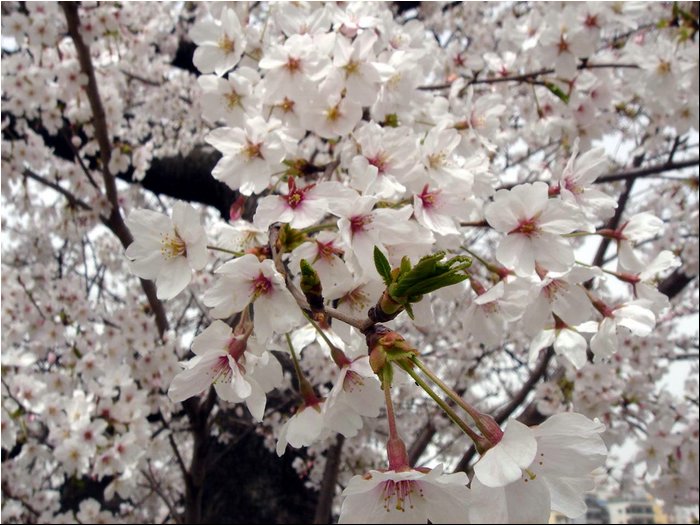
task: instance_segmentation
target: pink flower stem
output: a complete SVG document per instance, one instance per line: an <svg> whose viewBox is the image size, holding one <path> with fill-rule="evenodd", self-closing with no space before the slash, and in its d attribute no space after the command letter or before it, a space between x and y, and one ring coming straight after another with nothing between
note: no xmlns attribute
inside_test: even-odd
<svg viewBox="0 0 700 525"><path fill-rule="evenodd" d="M316 330L321 337L328 346L333 360L339 368L343 368L344 366L348 366L352 363L351 361L342 350L332 343L326 334L318 324L306 311L302 311L303 314Z"/></svg>
<svg viewBox="0 0 700 525"><path fill-rule="evenodd" d="M385 380L383 383L383 389L385 397L388 425L389 423L389 439L387 443L387 453L390 470L399 471L409 470L410 466L407 452L405 444L398 434L396 423L395 414L390 392L391 388L391 382Z"/></svg>

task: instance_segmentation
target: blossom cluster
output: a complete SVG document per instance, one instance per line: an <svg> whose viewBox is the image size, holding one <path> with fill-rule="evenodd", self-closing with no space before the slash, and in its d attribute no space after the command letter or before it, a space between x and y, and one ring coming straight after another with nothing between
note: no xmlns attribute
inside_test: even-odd
<svg viewBox="0 0 700 525"><path fill-rule="evenodd" d="M415 17L371 3L255 3L144 6L89 4L77 7L27 3L3 18L3 35L14 40L3 57L3 225L19 235L3 241L2 372L3 519L49 521L161 520L191 515L201 451L203 440L226 444L237 438L235 427L254 428L271 453L295 456L294 467L310 486L336 493L322 484L336 442L349 468L335 474L344 489L334 504L341 522L546 522L552 510L574 519L586 511L584 496L603 475L608 449L637 431L650 490L671 505L698 504L697 406L651 386L665 380L662 368L692 347L694 338L681 335L683 317L698 313L690 292L671 302L684 286L697 290L697 186L680 177L656 182L636 177L692 168L698 128L698 15L660 4L424 5ZM100 495L70 507L61 488L70 480L100 484ZM432 432L420 451L409 454L401 436L421 435ZM179 65L181 40L194 48L189 70ZM440 450L429 466L415 466L422 451ZM630 167L610 150L614 141L634 159ZM186 179L204 164L205 179ZM173 197L162 201L142 188ZM686 388L697 398L697 380ZM442 389L436 395L423 376Z"/></svg>

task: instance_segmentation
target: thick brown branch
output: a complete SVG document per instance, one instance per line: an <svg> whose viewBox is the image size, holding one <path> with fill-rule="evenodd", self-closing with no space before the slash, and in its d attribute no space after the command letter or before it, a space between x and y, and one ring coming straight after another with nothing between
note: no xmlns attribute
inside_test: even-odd
<svg viewBox="0 0 700 525"><path fill-rule="evenodd" d="M315 524L325 524L331 522L331 518L332 504L334 499L340 463L344 441L344 435L338 434L336 443L327 450L326 462L318 500L315 512L314 521Z"/></svg>
<svg viewBox="0 0 700 525"><path fill-rule="evenodd" d="M425 450L432 440L437 430L431 418L426 423L420 431L417 436L411 444L408 451L409 463L411 465L416 465L416 464Z"/></svg>
<svg viewBox="0 0 700 525"><path fill-rule="evenodd" d="M667 277L659 284L658 289L663 294L672 299L681 293L689 283L693 281L698 276L689 276L681 269L676 269L672 274Z"/></svg>
<svg viewBox="0 0 700 525"><path fill-rule="evenodd" d="M621 219L631 192L635 179L628 179L624 190L618 199L617 207L613 216L605 225L604 229L616 230L620 224ZM607 237L603 237L599 245L593 260L592 264L598 267L602 265L608 248L611 242L611 238Z"/></svg>
<svg viewBox="0 0 700 525"><path fill-rule="evenodd" d="M109 138L105 112L99 93L97 82L89 48L84 41L80 32L80 22L78 12L78 4L71 2L62 2L61 6L65 14L69 33L74 43L82 71L88 78L86 91L91 108L96 138L98 142L100 151L101 170L103 174L107 198L112 206L111 214L105 223L119 239L124 248L128 247L133 241L133 236L126 225L120 212L115 178L109 171L109 162L111 155L111 143ZM155 318L158 331L161 339L168 328L168 322L164 307L161 301L157 298L155 285L151 281L141 280L141 284Z"/></svg>
<svg viewBox="0 0 700 525"><path fill-rule="evenodd" d="M85 89L92 111L95 134L100 150L101 169L104 175L107 196L111 204L118 209L117 192L115 180L109 170L109 163L111 156L111 142L109 138L105 111L100 96L94 69L88 45L84 41L80 32L80 23L78 11L79 4L72 2L60 2L66 17L69 33L75 45L81 70L89 78Z"/></svg>

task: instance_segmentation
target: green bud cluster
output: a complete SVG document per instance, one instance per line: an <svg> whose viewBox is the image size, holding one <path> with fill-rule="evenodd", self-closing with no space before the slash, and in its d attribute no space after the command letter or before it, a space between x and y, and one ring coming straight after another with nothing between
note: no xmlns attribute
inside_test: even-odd
<svg viewBox="0 0 700 525"><path fill-rule="evenodd" d="M439 252L421 258L414 267L408 257L403 257L399 267L392 269L386 257L376 246L374 252L374 260L376 269L386 285L386 290L376 306L370 309L369 316L374 322L383 322L393 319L404 309L413 320L414 316L411 304L419 302L425 294L463 281L469 278L469 274L464 271L470 267L472 262L470 258L465 256L456 256L444 262L445 252Z"/></svg>

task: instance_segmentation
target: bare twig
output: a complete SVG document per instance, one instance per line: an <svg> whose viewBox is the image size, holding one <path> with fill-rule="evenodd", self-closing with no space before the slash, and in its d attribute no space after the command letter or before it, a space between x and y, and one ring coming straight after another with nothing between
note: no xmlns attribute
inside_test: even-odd
<svg viewBox="0 0 700 525"><path fill-rule="evenodd" d="M148 481L152 490L158 495L165 504L176 523L183 523L181 515L177 511L173 503L160 486L160 484L152 473L150 460L148 462L148 467L149 471L142 469L141 472Z"/></svg>
<svg viewBox="0 0 700 525"><path fill-rule="evenodd" d="M512 399L495 414L494 419L500 424L513 414L527 398L530 393L546 372L549 364L554 355L554 351L550 348L540 356L540 360L518 392L514 395ZM470 463L476 452L475 448L473 444L463 456L454 471L466 471Z"/></svg>
<svg viewBox="0 0 700 525"><path fill-rule="evenodd" d="M42 514L36 509L24 498L12 492L12 491L9 487L9 483L3 482L1 486L2 488L2 492L7 498L15 500L19 502L32 514L38 518Z"/></svg>
<svg viewBox="0 0 700 525"><path fill-rule="evenodd" d="M28 169L23 170L23 176L34 180L56 191L65 197L68 201L70 206L76 208L80 208L84 210L92 210L92 208L86 203L58 184L51 181L42 176L35 173Z"/></svg>
<svg viewBox="0 0 700 525"><path fill-rule="evenodd" d="M139 75L128 71L123 69L119 70L129 79L136 80L144 84L149 85L155 87L161 87L162 83L157 81L151 80Z"/></svg>
<svg viewBox="0 0 700 525"><path fill-rule="evenodd" d="M279 235L280 227L279 223L275 223L270 227L269 234L269 244L275 266L278 272L282 274L285 278L286 287L290 292L301 309L306 311L310 311L310 307L304 295L301 291L292 281L284 265L279 248ZM373 323L369 318L365 319L359 319L344 313L334 308L326 306L323 311L329 316L356 328L363 332L367 330Z"/></svg>
<svg viewBox="0 0 700 525"><path fill-rule="evenodd" d="M544 68L539 70L516 75L482 78L474 77L468 80L466 87L476 84L491 84L507 82L531 82L540 76L555 73L554 68ZM590 64L584 61L576 67L578 70L591 69L605 69L609 68L636 69L640 68L637 64L625 63L610 63ZM437 90L450 88L452 84L449 83L435 85L423 86L418 87L419 90Z"/></svg>
<svg viewBox="0 0 700 525"><path fill-rule="evenodd" d="M655 166L640 169L630 170L625 172L615 173L597 178L595 183L602 183L633 179L662 173L664 172L677 170L690 167L697 167L700 163L700 158L696 157L696 158L675 162L669 162Z"/></svg>

